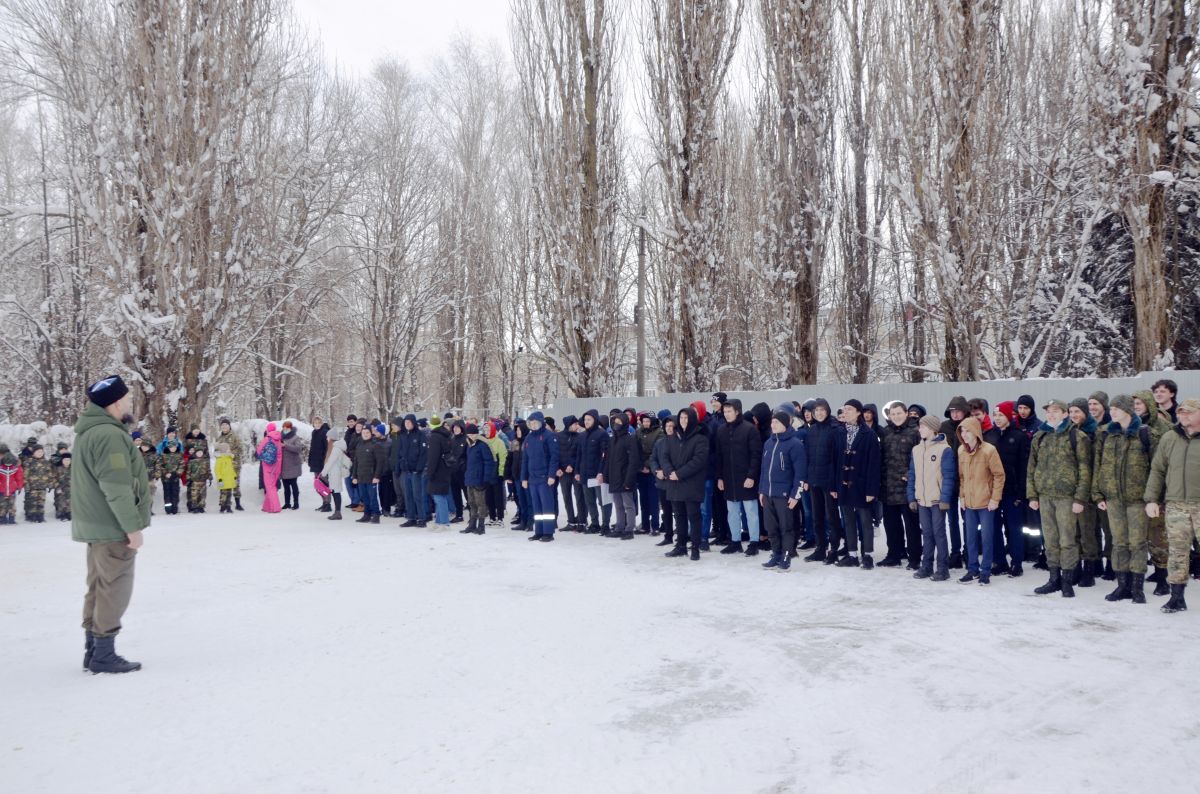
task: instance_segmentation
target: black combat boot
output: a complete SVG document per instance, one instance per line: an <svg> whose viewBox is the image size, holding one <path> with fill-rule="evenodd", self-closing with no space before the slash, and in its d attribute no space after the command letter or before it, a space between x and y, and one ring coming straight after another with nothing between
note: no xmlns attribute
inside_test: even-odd
<svg viewBox="0 0 1200 794"><path fill-rule="evenodd" d="M1117 572L1117 588L1109 594L1105 596L1105 600L1111 602L1115 602L1132 598L1130 590L1130 578L1131 576L1129 572Z"/></svg>
<svg viewBox="0 0 1200 794"><path fill-rule="evenodd" d="M244 509L241 503L240 496L235 499L235 509L238 511L243 511Z"/></svg>
<svg viewBox="0 0 1200 794"><path fill-rule="evenodd" d="M1075 572L1074 581L1078 582L1078 586L1082 588L1092 587L1095 585L1094 570L1094 561L1089 561L1085 560L1077 567Z"/></svg>
<svg viewBox="0 0 1200 794"><path fill-rule="evenodd" d="M664 556L669 557L680 557L687 556L688 552L686 546L686 542L680 544L676 544L672 550L665 553Z"/></svg>
<svg viewBox="0 0 1200 794"><path fill-rule="evenodd" d="M1104 560L1104 564L1103 573L1100 575L1103 580L1111 581L1117 578L1116 573L1113 569L1111 563L1111 557Z"/></svg>
<svg viewBox="0 0 1200 794"><path fill-rule="evenodd" d="M722 554L729 554L742 553L744 550L740 541L734 543L730 543L723 548L720 552Z"/></svg>
<svg viewBox="0 0 1200 794"><path fill-rule="evenodd" d="M327 520L338 521L342 520L342 515L340 510L335 510L328 518Z"/></svg>
<svg viewBox="0 0 1200 794"><path fill-rule="evenodd" d="M660 546L668 546L673 545L673 537L671 532L664 532L662 540L655 545Z"/></svg>
<svg viewBox="0 0 1200 794"><path fill-rule="evenodd" d="M1136 604L1144 604L1146 601L1144 590L1144 574L1126 574L1131 580L1130 592L1132 602Z"/></svg>
<svg viewBox="0 0 1200 794"><path fill-rule="evenodd" d="M1170 594L1170 589L1166 580L1166 568L1160 568L1156 566L1154 573L1150 578L1156 585L1153 596L1165 596Z"/></svg>
<svg viewBox="0 0 1200 794"><path fill-rule="evenodd" d="M102 637L98 636L94 638L94 646L88 669L94 674L105 673L124 673L136 671L141 669L141 663L127 661L115 652L115 636Z"/></svg>
<svg viewBox="0 0 1200 794"><path fill-rule="evenodd" d="M1071 569L1062 571L1061 580L1061 595L1065 598L1075 598L1074 586L1077 575L1077 569Z"/></svg>
<svg viewBox="0 0 1200 794"><path fill-rule="evenodd" d="M1166 604L1161 608L1164 613L1174 613L1182 611L1186 611L1187 607L1184 597L1184 591L1187 584L1170 584L1170 598Z"/></svg>
<svg viewBox="0 0 1200 794"><path fill-rule="evenodd" d="M1059 568L1050 568L1050 575L1047 583L1034 589L1034 593L1040 595L1045 595L1060 591L1062 588L1062 576Z"/></svg>

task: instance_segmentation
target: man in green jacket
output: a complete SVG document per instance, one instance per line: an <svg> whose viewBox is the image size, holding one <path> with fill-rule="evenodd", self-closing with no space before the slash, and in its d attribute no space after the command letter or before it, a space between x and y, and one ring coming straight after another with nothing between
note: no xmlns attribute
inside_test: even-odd
<svg viewBox="0 0 1200 794"><path fill-rule="evenodd" d="M1035 593L1042 595L1060 591L1064 597L1074 597L1075 572L1080 559L1078 519L1091 497L1092 465L1092 443L1090 437L1073 424L1068 417L1068 405L1060 400L1051 400L1044 407L1050 430L1042 430L1033 436L1028 467L1026 492L1030 508L1041 511L1046 556L1050 570L1050 579L1046 584L1035 589Z"/></svg>
<svg viewBox="0 0 1200 794"><path fill-rule="evenodd" d="M126 425L132 422L132 400L126 385L118 375L95 382L88 390L89 403L75 425L75 451L71 468L72 510L72 538L87 545L87 584L82 623L85 633L84 668L94 673L122 673L140 670L140 663L126 661L115 652L115 639L132 594L135 556L143 541L142 530L149 525L151 504L148 476L143 457L134 446Z"/></svg>
<svg viewBox="0 0 1200 794"><path fill-rule="evenodd" d="M1200 539L1200 398L1184 400L1177 408L1178 424L1162 436L1154 456L1144 496L1147 516L1155 519L1162 511L1161 505L1165 502L1166 525L1169 545L1168 576L1170 599L1161 609L1168 614L1186 610L1184 592L1189 571L1189 557L1193 539Z"/></svg>

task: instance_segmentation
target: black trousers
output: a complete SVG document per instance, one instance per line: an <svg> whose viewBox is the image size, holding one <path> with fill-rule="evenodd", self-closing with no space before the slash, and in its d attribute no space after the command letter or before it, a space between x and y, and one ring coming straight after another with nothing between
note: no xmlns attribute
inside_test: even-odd
<svg viewBox="0 0 1200 794"><path fill-rule="evenodd" d="M562 494L562 503L565 509L568 524L574 525L586 523L584 515L586 509L584 503L583 485L574 480L574 473L566 474L560 479L558 484Z"/></svg>
<svg viewBox="0 0 1200 794"><path fill-rule="evenodd" d="M910 510L907 504L891 505L884 504L883 509L883 520L887 545L887 557L896 560L907 560L914 565L918 565L921 557L922 536L918 516L914 511Z"/></svg>
<svg viewBox="0 0 1200 794"><path fill-rule="evenodd" d="M661 519L660 526L667 540L672 540L674 533L674 520L673 504L666 499L665 490L659 488L659 501L661 512Z"/></svg>
<svg viewBox="0 0 1200 794"><path fill-rule="evenodd" d="M865 555L873 553L873 538L874 534L873 515L873 507L868 505L864 507L857 507L841 506L841 513L842 524L849 552L853 555L857 550L860 529L862 536L862 550Z"/></svg>
<svg viewBox="0 0 1200 794"><path fill-rule="evenodd" d="M823 551L827 549L837 550L841 535L841 523L837 506L828 489L812 486L810 489L813 508L813 519L818 549ZM830 531L827 533L827 523Z"/></svg>
<svg viewBox="0 0 1200 794"><path fill-rule="evenodd" d="M462 516L464 511L465 470L452 472L451 479L451 494L456 516Z"/></svg>
<svg viewBox="0 0 1200 794"><path fill-rule="evenodd" d="M675 541L677 547L685 548L690 538L693 549L699 549L701 538L702 523L701 518L701 501L690 501L684 502L678 501L672 503L675 524L678 528Z"/></svg>
<svg viewBox="0 0 1200 794"><path fill-rule="evenodd" d="M290 505L298 507L299 491L297 478L282 479L284 495L284 506Z"/></svg>
<svg viewBox="0 0 1200 794"><path fill-rule="evenodd" d="M764 500L763 508L766 531L771 544L772 553L778 555L791 551L795 545L795 510L788 507L788 499L784 497L773 497Z"/></svg>

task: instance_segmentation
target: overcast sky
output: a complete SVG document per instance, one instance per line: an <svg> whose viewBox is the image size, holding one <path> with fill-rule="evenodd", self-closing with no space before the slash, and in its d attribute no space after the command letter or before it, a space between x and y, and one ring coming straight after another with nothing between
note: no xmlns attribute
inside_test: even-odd
<svg viewBox="0 0 1200 794"><path fill-rule="evenodd" d="M448 41L459 31L469 33L481 43L496 39L504 51L508 50L507 22L509 7L507 0L344 0L295 0L296 13L321 40L328 60L358 75L365 75L375 60L388 55L399 56L415 71L425 71L430 60L442 54Z"/></svg>

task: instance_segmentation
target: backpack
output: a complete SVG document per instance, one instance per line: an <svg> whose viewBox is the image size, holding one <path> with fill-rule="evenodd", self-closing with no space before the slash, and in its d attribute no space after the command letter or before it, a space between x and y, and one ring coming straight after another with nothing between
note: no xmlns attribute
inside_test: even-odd
<svg viewBox="0 0 1200 794"><path fill-rule="evenodd" d="M275 464L278 459L278 448L273 440L269 439L259 453L259 460L263 463L269 465Z"/></svg>

